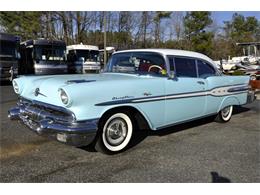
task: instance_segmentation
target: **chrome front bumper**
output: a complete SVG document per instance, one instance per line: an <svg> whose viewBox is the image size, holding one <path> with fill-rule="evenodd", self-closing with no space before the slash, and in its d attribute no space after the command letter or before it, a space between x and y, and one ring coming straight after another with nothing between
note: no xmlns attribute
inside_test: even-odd
<svg viewBox="0 0 260 195"><path fill-rule="evenodd" d="M8 112L8 117L12 120L19 120L21 121L32 130L38 134L43 135L54 138L58 141L71 145L77 146L81 146L88 145L94 141L96 135L98 123L98 119L94 119L82 121L76 121L73 113L66 109L62 107L55 106L40 102L36 101L31 101L24 99L20 99L18 102L16 107L11 108Z"/></svg>

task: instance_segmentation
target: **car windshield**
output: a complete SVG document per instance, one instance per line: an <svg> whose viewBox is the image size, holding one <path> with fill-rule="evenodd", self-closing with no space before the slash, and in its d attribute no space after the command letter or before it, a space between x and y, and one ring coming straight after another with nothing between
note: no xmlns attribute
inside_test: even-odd
<svg viewBox="0 0 260 195"><path fill-rule="evenodd" d="M64 46L45 45L44 45L36 45L35 48L35 58L36 60L47 61L65 61L66 47Z"/></svg>
<svg viewBox="0 0 260 195"><path fill-rule="evenodd" d="M106 72L126 73L143 74L152 74L158 76L163 76L167 74L166 67L164 59L160 54L153 52L122 52L124 53L119 53L112 55L107 65Z"/></svg>
<svg viewBox="0 0 260 195"><path fill-rule="evenodd" d="M76 55L78 59L80 58L84 58L84 61L91 62L99 62L99 51L95 50L76 50Z"/></svg>

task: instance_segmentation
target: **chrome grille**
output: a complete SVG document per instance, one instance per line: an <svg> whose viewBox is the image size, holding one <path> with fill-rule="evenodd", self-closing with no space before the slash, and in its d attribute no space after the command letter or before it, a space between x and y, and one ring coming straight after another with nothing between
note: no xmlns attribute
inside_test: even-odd
<svg viewBox="0 0 260 195"><path fill-rule="evenodd" d="M71 123L71 122L75 121L75 117L73 113L66 109L62 107L52 105L41 102L36 101L32 101L24 99L20 99L18 102L18 105L20 109L20 115L22 115L22 117L28 118L33 121L37 122L44 119L48 119L59 122L67 122Z"/></svg>

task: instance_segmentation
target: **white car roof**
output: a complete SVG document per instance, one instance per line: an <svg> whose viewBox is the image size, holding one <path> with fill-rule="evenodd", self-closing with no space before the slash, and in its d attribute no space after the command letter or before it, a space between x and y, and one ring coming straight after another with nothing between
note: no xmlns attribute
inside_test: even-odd
<svg viewBox="0 0 260 195"><path fill-rule="evenodd" d="M154 52L161 53L163 55L170 55L181 56L190 57L199 58L207 61L214 65L216 65L215 64L212 59L211 59L207 56L203 54L196 52L184 50L172 49L134 49L130 50L124 50L115 52L114 54L128 52L137 52L135 51L142 52Z"/></svg>
<svg viewBox="0 0 260 195"><path fill-rule="evenodd" d="M92 45L86 45L80 44L77 44L73 45L69 45L67 46L67 50L78 50L76 49L81 50L97 50L98 51L99 50L98 46Z"/></svg>
<svg viewBox="0 0 260 195"><path fill-rule="evenodd" d="M115 47L106 47L106 51L108 51L115 50ZM104 51L104 49L100 49L99 51Z"/></svg>

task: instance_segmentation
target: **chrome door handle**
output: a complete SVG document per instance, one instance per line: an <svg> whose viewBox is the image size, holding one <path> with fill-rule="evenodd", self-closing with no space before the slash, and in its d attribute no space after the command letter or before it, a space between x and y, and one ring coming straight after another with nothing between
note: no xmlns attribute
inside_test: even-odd
<svg viewBox="0 0 260 195"><path fill-rule="evenodd" d="M198 84L202 85L206 84L202 81L197 81Z"/></svg>

